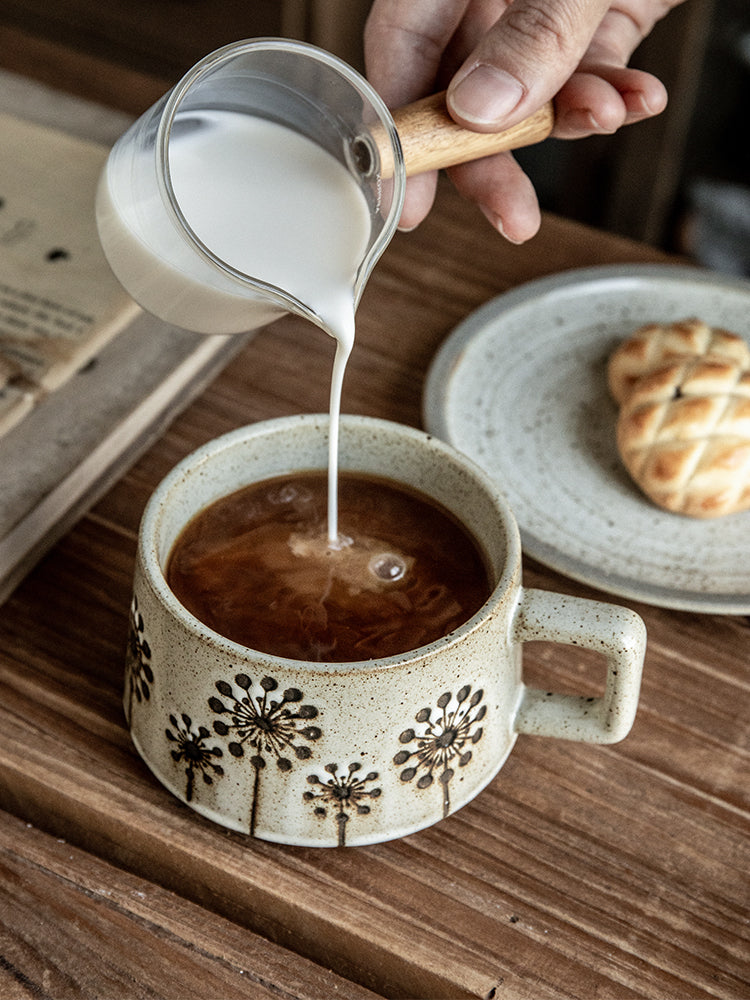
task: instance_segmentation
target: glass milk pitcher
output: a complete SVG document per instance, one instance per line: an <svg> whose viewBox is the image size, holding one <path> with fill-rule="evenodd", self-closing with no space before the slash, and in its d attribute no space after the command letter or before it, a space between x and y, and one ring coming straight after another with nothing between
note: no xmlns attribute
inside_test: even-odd
<svg viewBox="0 0 750 1000"><path fill-rule="evenodd" d="M227 112L278 125L312 143L323 159L333 158L336 169L346 173L357 189L358 219L342 217L338 238L343 241L356 220L359 229L346 270L355 309L371 270L395 231L403 202L404 176L400 145L392 117L378 95L361 76L336 57L307 44L281 39L257 39L229 44L204 58L167 94L139 118L114 145L99 183L96 209L100 240L110 265L123 286L142 307L168 323L201 333L237 333L254 329L290 311L326 328L314 306L279 283L241 269L195 230L201 195L195 190L191 209L177 191L175 169L185 148L196 162L195 171L206 191L223 181L221 172L212 167L207 144L217 141L216 121ZM244 237L250 243L273 238L274 219L266 217L256 225L251 216ZM243 212L242 190L223 193L226 210ZM384 173L373 134L387 151L389 166ZM313 253L331 253L323 245ZM278 172L286 170L280 154Z"/></svg>

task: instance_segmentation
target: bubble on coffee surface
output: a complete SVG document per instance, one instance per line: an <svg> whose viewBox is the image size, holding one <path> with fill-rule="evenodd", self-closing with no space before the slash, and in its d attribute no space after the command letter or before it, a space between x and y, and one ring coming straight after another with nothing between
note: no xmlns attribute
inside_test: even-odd
<svg viewBox="0 0 750 1000"><path fill-rule="evenodd" d="M387 582L396 582L403 579L407 571L406 560L401 556L392 552L383 552L371 558L368 564L368 568L371 573L380 580Z"/></svg>
<svg viewBox="0 0 750 1000"><path fill-rule="evenodd" d="M313 499L311 492L305 488L292 483L282 483L268 490L267 497L269 503L275 506L290 506L296 509L310 503Z"/></svg>

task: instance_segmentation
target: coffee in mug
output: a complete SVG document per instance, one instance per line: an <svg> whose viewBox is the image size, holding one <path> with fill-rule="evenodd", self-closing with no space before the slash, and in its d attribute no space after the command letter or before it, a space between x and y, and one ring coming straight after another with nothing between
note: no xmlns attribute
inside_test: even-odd
<svg viewBox="0 0 750 1000"><path fill-rule="evenodd" d="M182 531L170 555L165 578L178 600L199 620L227 638L261 652L302 660L337 662L367 660L403 653L443 638L474 615L492 592L487 567L476 542L449 511L425 495L378 477L343 472L338 476L340 534L333 545L327 536L327 477L321 471L274 478L247 486L218 500L197 514Z"/></svg>

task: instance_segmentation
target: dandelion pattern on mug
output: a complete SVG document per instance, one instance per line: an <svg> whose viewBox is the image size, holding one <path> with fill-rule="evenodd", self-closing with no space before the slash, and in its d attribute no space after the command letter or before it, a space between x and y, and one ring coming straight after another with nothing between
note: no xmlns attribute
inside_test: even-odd
<svg viewBox="0 0 750 1000"><path fill-rule="evenodd" d="M486 715L486 705L481 704L485 693L480 689L471 694L471 685L465 685L456 693L455 702L451 692L446 692L437 699L438 714L434 715L431 707L421 709L415 716L415 721L426 728L418 733L414 728L405 729L398 738L403 745L414 743L414 748L401 750L393 757L393 763L399 767L408 764L400 773L401 780L408 783L417 777L416 786L420 789L430 788L437 779L442 792L444 818L450 813L449 785L457 767L463 768L471 761L473 754L472 748L482 739L483 729L479 724Z"/></svg>
<svg viewBox="0 0 750 1000"><path fill-rule="evenodd" d="M125 674L127 695L126 704L127 720L130 722L134 697L139 703L150 698L150 690L154 680L151 664L152 651L145 635L145 622L138 605L137 597L134 596L131 603Z"/></svg>
<svg viewBox="0 0 750 1000"><path fill-rule="evenodd" d="M245 756L247 747L250 751L249 760L255 771L254 783L249 825L250 833L254 834L259 800L260 775L269 760L275 760L278 770L285 774L293 769L293 757L299 760L311 759L312 751L305 741L313 743L320 739L322 732L319 726L308 724L318 716L318 708L309 704L301 704L304 694L297 688L291 687L284 690L279 698L274 696L280 684L273 678L266 676L256 685L245 673L237 673L233 680L240 693L236 693L233 685L223 680L217 681L215 686L222 698L212 696L207 703L214 713L227 716L229 720L220 719L213 722L214 731L221 736L231 738L226 750L236 759Z"/></svg>
<svg viewBox="0 0 750 1000"><path fill-rule="evenodd" d="M222 766L216 763L216 759L224 757L222 749L217 746L210 747L206 742L211 734L205 726L200 726L193 732L191 717L182 712L179 719L174 715L168 716L172 727L165 730L166 738L176 746L171 751L172 759L179 764L185 764L185 773L187 780L185 796L187 802L192 802L196 775L200 775L205 785L212 785L214 776L223 776L224 770Z"/></svg>
<svg viewBox="0 0 750 1000"><path fill-rule="evenodd" d="M211 723L194 725L191 715L174 707L169 713L169 725L164 731L172 761L185 772L185 801L193 804L201 783L208 788L225 775L228 759L249 761L254 771L248 822L249 834L255 835L261 788L261 774L274 760L279 777L288 777L296 762L313 758L313 746L323 737L318 706L304 702L303 692L295 686L281 690L278 680L267 675L255 682L248 674L237 672L231 682L223 679L213 681L217 694L208 697L208 708L219 717L212 721L213 733L221 740L211 740ZM435 786L441 791L443 817L450 814L450 784L457 769L467 767L484 732L481 724L487 713L483 691L466 684L454 695L448 690L436 699L436 708L424 707L413 716L418 726L402 730L398 738L403 747L393 758L393 764L400 768L399 778L404 785L414 781L415 792ZM308 773L302 797L320 820L333 819L337 846L347 846L347 831L354 819L368 817L383 791L378 770L362 774L363 765L356 760L346 765L327 763L321 771ZM131 606L126 671L128 721L135 702L145 710L151 703L155 678L146 624L135 596Z"/></svg>
<svg viewBox="0 0 750 1000"><path fill-rule="evenodd" d="M379 787L367 789L366 785L378 780L379 776L374 770L363 777L358 776L363 764L359 762L353 762L348 765L346 773L340 774L338 763L328 763L324 769L330 777L322 778L313 773L308 775L307 782L316 789L304 791L303 800L314 804L315 815L322 819L328 815L328 805L335 809L334 818L337 825L337 836L338 846L346 846L346 826L353 815L366 816L371 812L370 801L380 797L383 790Z"/></svg>

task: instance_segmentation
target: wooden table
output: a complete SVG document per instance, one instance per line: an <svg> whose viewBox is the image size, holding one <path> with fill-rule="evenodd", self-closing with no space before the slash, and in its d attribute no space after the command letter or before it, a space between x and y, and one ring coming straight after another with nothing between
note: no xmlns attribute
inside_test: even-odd
<svg viewBox="0 0 750 1000"><path fill-rule="evenodd" d="M750 998L750 710L750 623L744 618L681 613L627 602L644 617L650 635L641 702L633 733L621 744L602 748L523 736L499 776L474 802L437 826L401 840L362 849L297 849L275 846L225 831L192 813L155 783L131 746L121 709L124 651L137 527L144 504L160 478L185 454L216 435L255 420L326 408L333 343L303 322L288 317L257 335L211 386L36 568L0 611L0 906L0 998L153 998L420 998L672 1000ZM358 337L345 385L344 410L419 424L422 383L430 359L455 324L488 298L529 279L583 265L663 259L647 248L549 217L528 246L510 247L446 185L429 220L413 234L396 236L370 281L358 315ZM528 680L585 683L589 669L572 648L531 644L525 657ZM526 559L526 584L610 599Z"/></svg>

